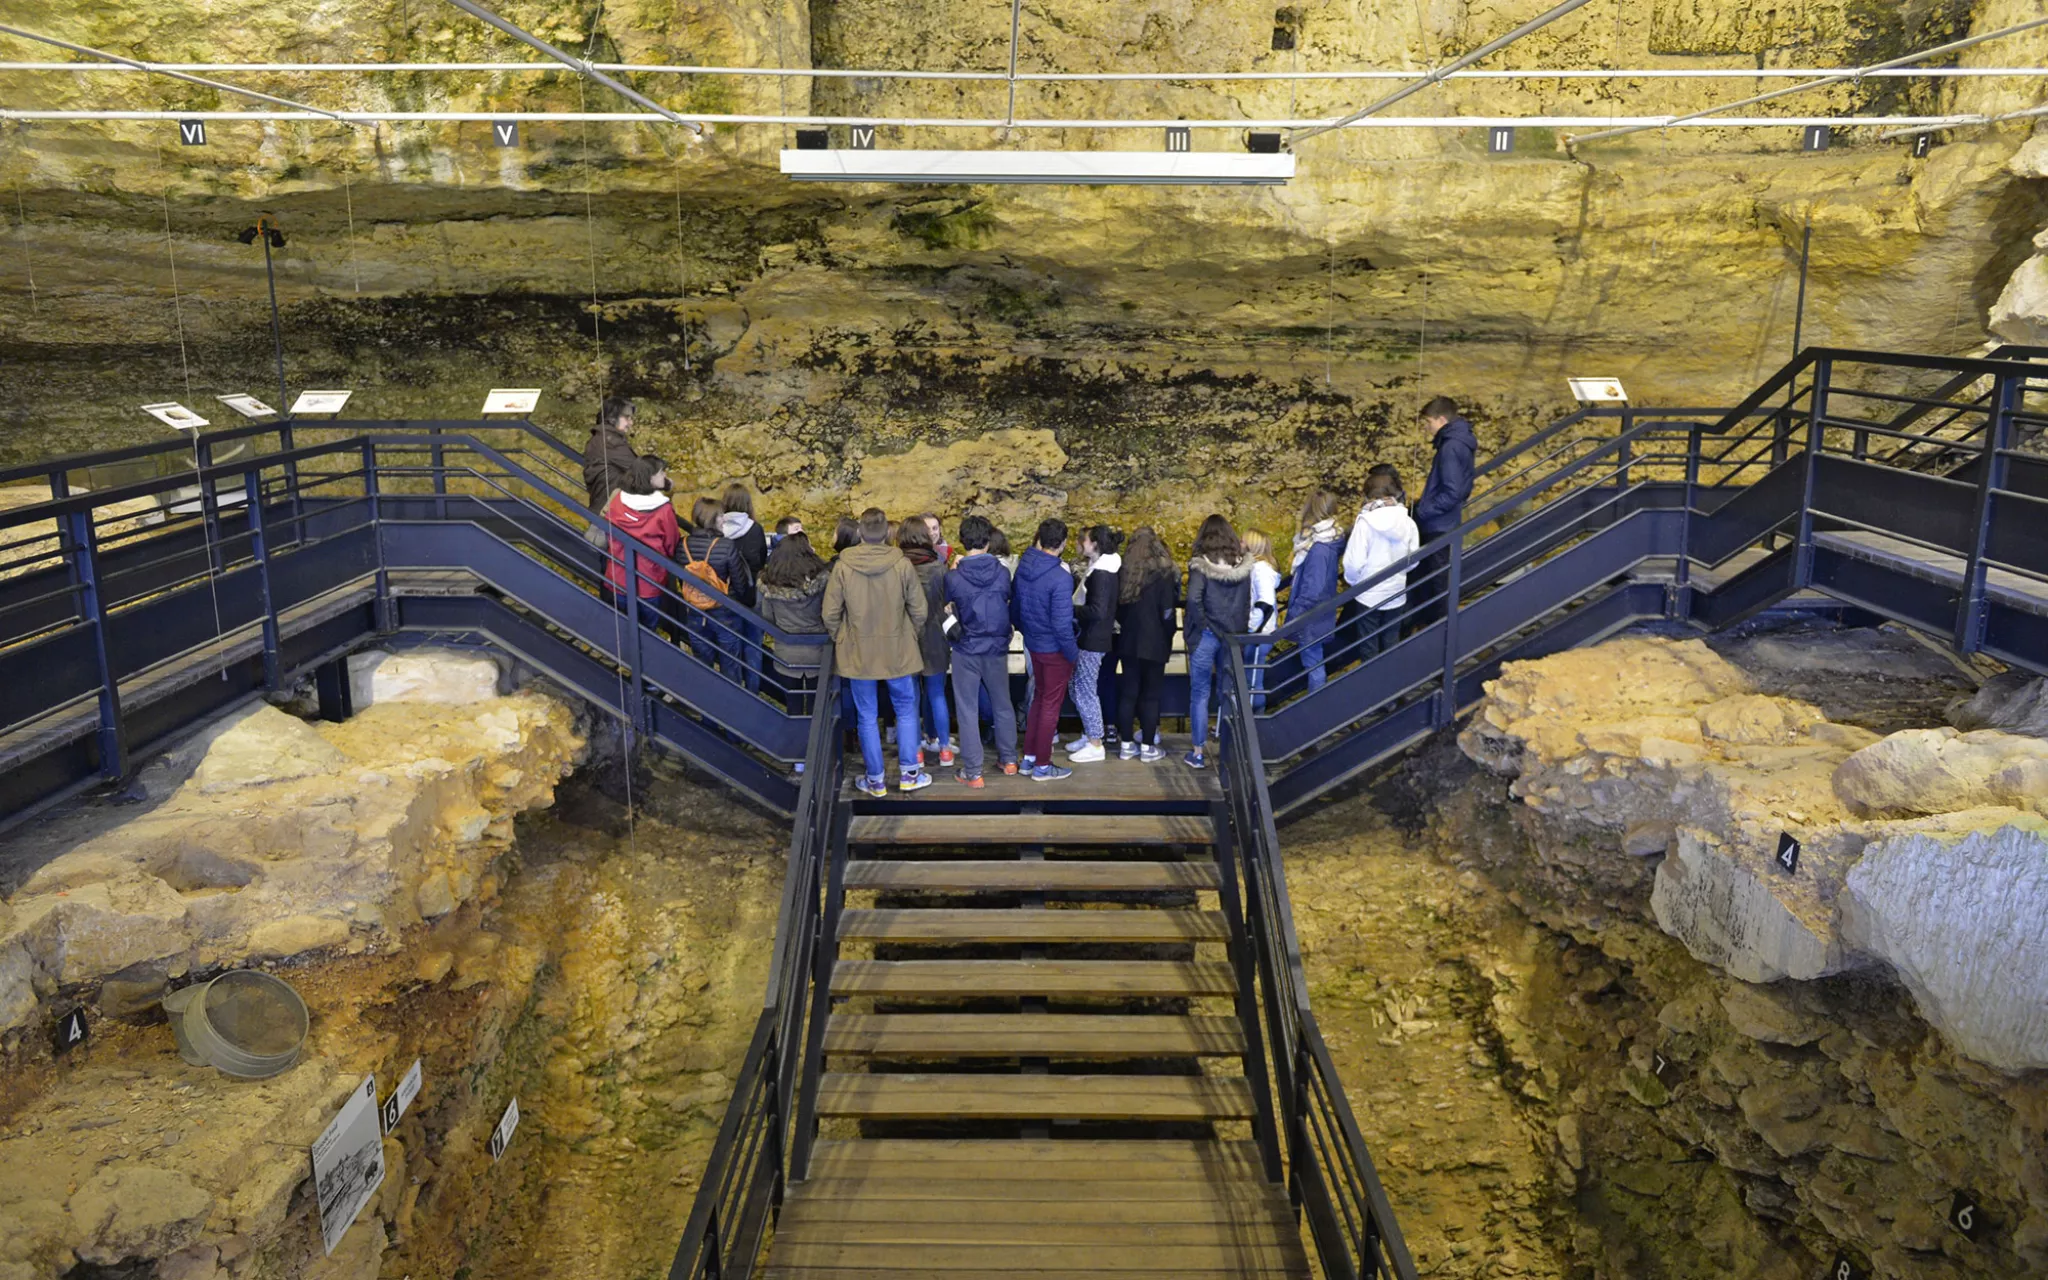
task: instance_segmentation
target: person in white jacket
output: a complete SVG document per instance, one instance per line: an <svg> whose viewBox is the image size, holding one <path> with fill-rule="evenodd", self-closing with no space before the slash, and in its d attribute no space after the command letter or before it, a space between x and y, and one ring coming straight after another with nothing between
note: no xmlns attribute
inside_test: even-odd
<svg viewBox="0 0 2048 1280"><path fill-rule="evenodd" d="M1252 633L1262 635L1275 631L1279 618L1278 591L1282 576L1274 562L1270 537L1260 530L1247 529L1242 536L1243 549L1251 563L1252 604L1250 621ZM1254 711L1263 711L1265 705L1266 663L1272 649L1270 642L1246 647L1244 656L1247 664Z"/></svg>
<svg viewBox="0 0 2048 1280"><path fill-rule="evenodd" d="M1390 469L1377 469L1368 479L1365 503L1353 526L1342 558L1342 572L1347 585L1355 587L1371 581L1390 568L1401 566L1399 570L1381 578L1355 598L1362 634L1352 649L1362 661L1382 651L1393 634L1400 611L1406 607L1406 571L1420 545L1420 533L1405 504L1398 475Z"/></svg>

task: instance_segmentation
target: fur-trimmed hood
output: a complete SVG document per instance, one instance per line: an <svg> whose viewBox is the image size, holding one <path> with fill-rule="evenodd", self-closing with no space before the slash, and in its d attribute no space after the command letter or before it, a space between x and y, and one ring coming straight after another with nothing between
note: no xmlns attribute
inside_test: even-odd
<svg viewBox="0 0 2048 1280"><path fill-rule="evenodd" d="M822 592L830 574L829 566L818 571L797 586L781 586L762 581L757 584L758 596L762 599L772 599L788 601L803 601Z"/></svg>
<svg viewBox="0 0 2048 1280"><path fill-rule="evenodd" d="M1242 582L1250 576L1253 562L1248 556L1234 564L1221 563L1204 556L1193 559L1190 564L1190 572L1198 572L1206 577L1219 582Z"/></svg>

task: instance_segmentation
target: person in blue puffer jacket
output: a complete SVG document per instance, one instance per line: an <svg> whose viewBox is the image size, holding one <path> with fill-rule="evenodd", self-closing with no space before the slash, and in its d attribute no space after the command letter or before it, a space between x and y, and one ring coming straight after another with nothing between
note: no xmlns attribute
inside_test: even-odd
<svg viewBox="0 0 2048 1280"><path fill-rule="evenodd" d="M1037 781L1071 777L1071 770L1053 764L1052 755L1059 711L1079 657L1073 600L1075 579L1060 558L1069 534L1065 522L1051 517L1040 524L1034 546L1021 557L1015 575L1011 604L1012 622L1022 631L1034 676L1034 691L1023 748L1023 761Z"/></svg>
<svg viewBox="0 0 2048 1280"><path fill-rule="evenodd" d="M1337 499L1330 491L1318 489L1309 497L1302 513L1291 564L1293 579L1289 594L1288 616L1290 621L1306 616L1336 595L1346 533L1336 525ZM1294 638L1311 693L1326 684L1324 645L1334 628L1334 613L1324 615L1307 624Z"/></svg>
<svg viewBox="0 0 2048 1280"><path fill-rule="evenodd" d="M987 549L993 531L990 522L982 516L967 516L959 527L960 560L944 577L943 588L947 618L945 623L952 646L952 684L960 731L960 767L955 778L968 787L982 788L984 755L978 720L981 695L986 694L1002 773L1013 774L1017 771L1017 734L1010 694L1008 649L1011 632L1011 578L1009 570Z"/></svg>

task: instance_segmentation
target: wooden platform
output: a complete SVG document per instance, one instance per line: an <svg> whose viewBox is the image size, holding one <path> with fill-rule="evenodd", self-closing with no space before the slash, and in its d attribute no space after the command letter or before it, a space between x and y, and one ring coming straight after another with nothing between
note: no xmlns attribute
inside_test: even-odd
<svg viewBox="0 0 2048 1280"><path fill-rule="evenodd" d="M813 1155L811 1180L795 1188L783 1211L765 1275L785 1280L926 1275L1042 1280L1086 1277L1299 1278L1310 1274L1302 1243L1283 1190L1266 1182L1256 1149L1247 1142L932 1139L822 1142Z"/></svg>
<svg viewBox="0 0 2048 1280"><path fill-rule="evenodd" d="M971 813L863 801L848 834L861 853L844 872L815 1107L823 1132L804 1181L791 1184L770 1245L765 1274L779 1280L1116 1277L1305 1280L1310 1271L1294 1214L1256 1145L1238 1140L1260 1111L1244 1070L1258 1031L1241 1023L1213 831L1205 814L1172 809L1213 793L1215 776L1173 763L1104 762L1053 785L998 778L977 792L951 784L951 796L979 801ZM1138 801L1116 815L1038 811L1055 797Z"/></svg>
<svg viewBox="0 0 2048 1280"><path fill-rule="evenodd" d="M1067 766L1065 751L1055 751L1057 763L1074 770L1070 778L1040 783L1023 774L1002 775L991 748L986 757L983 789L967 788L953 778L954 767L941 767L928 758L924 768L934 778L931 787L907 794L896 789L894 748L884 748L889 793L880 799L861 796L852 787L861 766L857 754L850 765L846 788L866 814L897 804L970 801L1032 804L1077 802L1199 802L1221 798L1214 760L1205 770L1193 770L1179 761L1189 745L1184 737L1175 745L1170 734L1166 742L1167 758L1153 763L1112 759L1096 763Z"/></svg>
<svg viewBox="0 0 2048 1280"><path fill-rule="evenodd" d="M1839 531L1814 534L1814 544L1961 591L1968 563L1962 556L1922 546L1904 539L1867 531ZM1985 571L1985 595L1999 603L2035 614L2048 614L2048 582L1995 567Z"/></svg>

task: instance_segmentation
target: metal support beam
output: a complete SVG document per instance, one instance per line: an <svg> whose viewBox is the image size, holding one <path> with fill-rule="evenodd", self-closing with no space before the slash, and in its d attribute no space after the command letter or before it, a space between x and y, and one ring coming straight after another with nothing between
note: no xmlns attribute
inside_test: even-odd
<svg viewBox="0 0 2048 1280"><path fill-rule="evenodd" d="M1444 67L1429 73L1413 83L1330 123L1297 132L1289 141L1295 145L1323 133L1350 125L1354 121L1373 114L1443 80L1447 76L1485 58L1586 4L1589 0L1565 0L1565 2L1525 24L1465 55Z"/></svg>
<svg viewBox="0 0 2048 1280"><path fill-rule="evenodd" d="M315 684L319 718L325 721L338 723L348 720L354 712L351 680L346 655L320 665L315 672Z"/></svg>
<svg viewBox="0 0 2048 1280"><path fill-rule="evenodd" d="M1012 8L1008 58L1008 104L1006 114L1007 125L1014 125L1015 115L1018 46L1022 0L1012 0Z"/></svg>
<svg viewBox="0 0 2048 1280"><path fill-rule="evenodd" d="M590 62L575 58L470 0L448 0L454 5L491 26L575 70L587 78L656 113L672 122L694 130L700 137L703 133L703 126L687 120L599 70Z"/></svg>
<svg viewBox="0 0 2048 1280"><path fill-rule="evenodd" d="M1852 71L1770 91L1676 117L1668 123L1680 124L1744 107L1771 101L1788 95L1860 79L1876 71L1893 69L1965 49L1983 43L2048 25L2048 17L2042 17L1994 31L1970 37ZM1659 126L1639 125L1608 129L1569 138L1568 142L1577 143L1624 136Z"/></svg>
<svg viewBox="0 0 2048 1280"><path fill-rule="evenodd" d="M337 113L295 101L244 88L236 85L130 58L10 26L0 26L0 32L118 63L140 70L250 98L315 114L346 123L352 123Z"/></svg>

